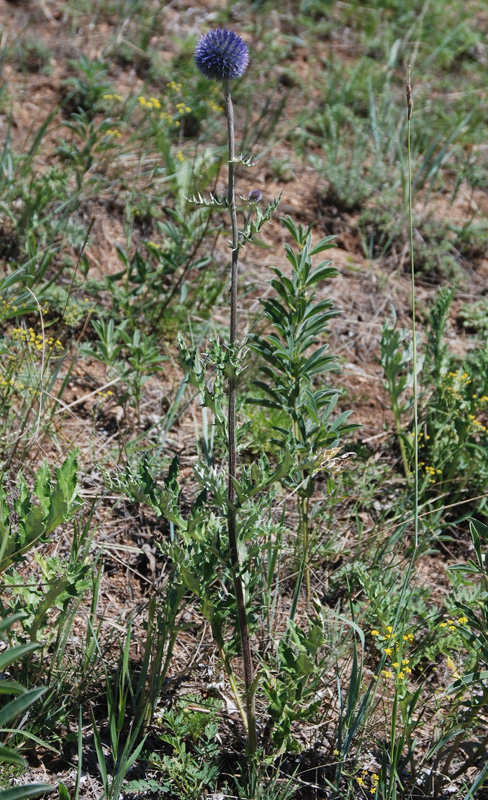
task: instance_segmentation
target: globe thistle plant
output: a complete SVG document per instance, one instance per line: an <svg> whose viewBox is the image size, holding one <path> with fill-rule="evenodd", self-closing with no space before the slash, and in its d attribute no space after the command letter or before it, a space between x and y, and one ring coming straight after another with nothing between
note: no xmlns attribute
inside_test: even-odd
<svg viewBox="0 0 488 800"><path fill-rule="evenodd" d="M210 31L201 37L195 50L195 60L198 68L204 76L211 79L224 80L239 78L243 75L249 62L249 55L247 47L242 38L233 32L225 29L219 29L214 31Z"/></svg>
<svg viewBox="0 0 488 800"><path fill-rule="evenodd" d="M239 561L236 519L236 493L235 486L237 466L236 451L236 406L237 384L234 362L237 337L237 298L238 274L239 235L235 197L235 154L234 115L230 89L230 80L243 76L249 61L248 49L242 38L233 32L225 29L218 29L207 33L200 38L195 50L195 60L198 68L205 77L222 81L227 121L228 143L228 204L231 218L232 240L230 310L229 378L228 399L228 509L227 514L230 563L233 579L242 649L246 702L246 717L248 740L248 752L252 756L256 753L257 747L254 689L254 672L244 590Z"/></svg>
<svg viewBox="0 0 488 800"><path fill-rule="evenodd" d="M248 199L249 203L255 204L256 203L260 202L262 198L262 192L258 189L253 189L249 194Z"/></svg>

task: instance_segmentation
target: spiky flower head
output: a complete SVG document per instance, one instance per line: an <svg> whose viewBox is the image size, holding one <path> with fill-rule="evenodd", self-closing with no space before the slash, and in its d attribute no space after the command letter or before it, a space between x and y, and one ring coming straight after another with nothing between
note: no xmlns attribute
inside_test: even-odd
<svg viewBox="0 0 488 800"><path fill-rule="evenodd" d="M240 36L227 29L219 29L209 32L202 36L197 44L194 55L197 66L201 73L207 78L221 80L238 78L243 75L249 62L248 48Z"/></svg>
<svg viewBox="0 0 488 800"><path fill-rule="evenodd" d="M262 198L262 192L258 189L254 189L249 193L248 200L251 203L259 203Z"/></svg>

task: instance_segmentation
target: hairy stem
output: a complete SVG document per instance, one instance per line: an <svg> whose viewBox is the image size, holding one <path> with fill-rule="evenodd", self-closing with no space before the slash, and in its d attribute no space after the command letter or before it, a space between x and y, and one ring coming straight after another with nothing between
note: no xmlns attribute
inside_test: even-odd
<svg viewBox="0 0 488 800"><path fill-rule="evenodd" d="M237 540L235 500L236 456L236 415L235 411L237 390L235 368L232 362L237 338L237 301L239 238L235 200L235 162L234 117L229 81L224 79L223 84L227 120L229 157L228 166L228 201L231 219L232 235L231 284L230 315L230 351L231 361L229 369L228 420L229 469L228 480L228 531L230 555L241 640L245 687L248 742L248 752L252 756L256 753L257 747L255 704L253 686L254 673L243 583L241 578Z"/></svg>

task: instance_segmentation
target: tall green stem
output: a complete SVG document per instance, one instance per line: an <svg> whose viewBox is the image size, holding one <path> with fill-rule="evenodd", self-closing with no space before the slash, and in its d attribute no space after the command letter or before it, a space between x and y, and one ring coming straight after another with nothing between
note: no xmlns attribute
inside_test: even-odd
<svg viewBox="0 0 488 800"><path fill-rule="evenodd" d="M308 518L309 502L309 498L301 496L299 490L297 499L298 523L298 545L296 549L298 558L299 567L298 571L297 584L295 588L296 599L292 605L292 620L296 611L296 605L304 576L305 579L306 609L308 613L311 595L309 560L309 522ZM297 404L295 400L293 405L294 409L293 434L296 442L301 441L300 430L297 420Z"/></svg>
<svg viewBox="0 0 488 800"><path fill-rule="evenodd" d="M419 511L419 480L418 457L418 399L417 366L416 316L415 295L415 266L413 240L413 211L412 188L411 141L411 119L413 107L412 98L412 93L409 67L409 72L407 84L407 138L408 160L408 185L409 191L408 196L409 214L410 248L411 276L412 333L413 339L413 387L414 409L414 499L415 506L414 511L414 521L415 551L418 547Z"/></svg>
<svg viewBox="0 0 488 800"><path fill-rule="evenodd" d="M303 557L305 577L306 610L309 611L311 596L310 571L309 558L310 536L310 532L308 516L309 506L309 498L299 498L299 511L301 531L301 535L303 550Z"/></svg>
<svg viewBox="0 0 488 800"><path fill-rule="evenodd" d="M235 199L235 157L234 116L229 81L224 79L223 84L227 120L229 157L228 162L228 203L231 217L232 237L230 314L230 347L228 410L228 449L229 453L228 472L228 531L230 555L241 640L246 699L248 751L251 756L256 753L257 747L256 721L254 691L253 685L254 673L243 583L240 574L237 538L235 501L236 497L234 482L236 478L236 414L235 410L237 390L235 366L234 362L237 337L237 298L238 274L239 237Z"/></svg>
<svg viewBox="0 0 488 800"><path fill-rule="evenodd" d="M418 457L418 399L416 331L415 308L415 278L413 240L413 217L411 153L410 131L412 111L412 92L410 78L410 66L406 90L407 102L407 142L408 164L408 193L411 264L411 295L412 317L413 353L413 385L414 407L414 547L403 580L395 618L393 625L396 627L403 614L408 607L409 603L407 592L418 550L419 541L419 480ZM394 738L392 733L392 743Z"/></svg>
<svg viewBox="0 0 488 800"><path fill-rule="evenodd" d="M398 405L395 401L393 408L397 438L400 448L404 471L405 476L408 480L410 476L410 469L404 440L403 439L403 429L400 414L398 410ZM394 396L392 392L390 392L390 397Z"/></svg>

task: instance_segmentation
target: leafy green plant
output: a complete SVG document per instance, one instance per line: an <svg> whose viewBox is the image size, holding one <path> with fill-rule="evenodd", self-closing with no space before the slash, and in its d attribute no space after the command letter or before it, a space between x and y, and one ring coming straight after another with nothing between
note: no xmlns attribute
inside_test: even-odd
<svg viewBox="0 0 488 800"><path fill-rule="evenodd" d="M133 701L135 718L143 720L142 731L146 730L147 725L152 723L160 699L163 686L167 678L173 656L175 646L181 627L178 621L178 617L185 606L185 598L186 588L184 583L174 581L175 571L171 571L169 575L164 590L159 592L158 598L154 597L150 599L146 624L146 637L143 657L138 678Z"/></svg>
<svg viewBox="0 0 488 800"><path fill-rule="evenodd" d="M8 301L4 307L7 318L34 311L40 315L40 325L34 323L30 326L7 327L0 339L0 351L3 357L0 369L0 402L3 448L8 464L12 463L18 452L26 459L30 443L51 425L52 415L65 387L57 385L57 377L66 357L66 353L59 339L49 334L44 323L43 310L33 293L29 291L28 295Z"/></svg>
<svg viewBox="0 0 488 800"><path fill-rule="evenodd" d="M375 154L369 135L356 124L353 132L346 144L344 135L335 119L330 114L324 126L323 137L324 156L312 156L311 161L318 173L327 180L327 186L322 199L324 205L336 207L340 212L349 212L360 210L365 202L374 194L388 186L389 177L379 159L375 159L371 168L366 170L365 165Z"/></svg>
<svg viewBox="0 0 488 800"><path fill-rule="evenodd" d="M24 284L28 281L28 276L23 268L19 268L0 278L0 324L3 326L5 322L33 311L35 307L32 302L32 298L28 292L24 291Z"/></svg>
<svg viewBox="0 0 488 800"><path fill-rule="evenodd" d="M9 508L8 499L4 486L0 486L0 572L5 571L10 565L19 561L38 543L45 540L58 526L71 519L81 506L77 476L78 469L77 458L78 451L74 450L55 471L56 478L53 485L49 467L46 462L37 473L33 493L29 489L23 474L19 472L17 478L18 497L13 501L13 509Z"/></svg>
<svg viewBox="0 0 488 800"><path fill-rule="evenodd" d="M172 219L165 222L158 221L156 241L147 239L144 244L147 254L143 255L139 249L130 257L122 246L117 246L118 255L125 269L109 277L109 284L112 290L115 307L129 317L134 317L143 307L148 319L159 319L161 309L165 310L170 305L185 299L190 288L187 283L188 275L191 271L195 278L194 290L200 284L199 275L210 263L210 256L198 253L204 241L212 232L208 210L199 209L190 213L186 210L177 211L171 212Z"/></svg>
<svg viewBox="0 0 488 800"><path fill-rule="evenodd" d="M474 557L465 564L457 564L450 567L450 572L458 572L478 578L481 583L481 592L476 599L469 605L460 602L457 609L462 613L465 624L459 626L459 632L464 639L468 650L470 665L473 671L463 676L449 688L452 693L471 686L476 685L481 689L483 697L482 706L488 698L488 688L486 684L488 676L488 566L482 545L488 541L488 527L480 521L473 519L470 523L470 532L472 537L474 549ZM479 704L479 698L472 701Z"/></svg>
<svg viewBox="0 0 488 800"><path fill-rule="evenodd" d="M255 381L255 385L263 395L250 401L266 407L284 412L288 418L290 426L276 426L274 433L277 446L289 448L296 452L297 470L287 475L285 483L294 488L298 498L299 527L298 534L298 562L301 566L294 606L305 574L307 602L310 599L309 556L313 517L311 506L316 474L327 470L327 466L338 452L341 438L356 427L346 423L351 412L343 412L334 418L333 414L338 400L338 391L331 387L316 386L317 377L332 370L338 371L337 357L327 353L327 344L317 346L319 335L326 331L329 319L340 313L328 299L315 302L315 288L320 281L327 280L337 274L328 261L322 261L314 270L311 257L332 247L332 237L326 237L312 247L311 228L297 227L290 217L282 220L298 247L296 251L289 244L285 246L287 258L292 268L291 279L279 269L274 267L275 278L270 281L279 298L262 300L266 322L272 326L272 333L265 335L251 334L248 345L266 362L260 369L264 379Z"/></svg>
<svg viewBox="0 0 488 800"><path fill-rule="evenodd" d="M229 787L230 792L237 791L237 796L243 800L290 800L295 797L299 784L299 780L295 775L281 774L279 761L270 768L266 761L260 762L256 760L251 765L249 770L240 779L235 776Z"/></svg>
<svg viewBox="0 0 488 800"><path fill-rule="evenodd" d="M3 679L0 686L0 695L4 696L15 695L14 699L0 705L0 733L16 737L29 738L29 733L16 725L16 721L38 700L47 692L47 687L39 687L29 690L16 681L9 679ZM4 800L26 800L52 791L54 787L49 784L34 784L33 783L0 790L0 797ZM0 668L3 672L11 665L19 661L28 654L39 649L40 645L36 642L30 642L5 649L0 656ZM26 768L27 762L19 752L11 746L0 745L0 763ZM0 637L5 641L5 631L23 618L22 612L2 618L0 622Z"/></svg>
<svg viewBox="0 0 488 800"><path fill-rule="evenodd" d="M75 615L85 595L93 586L94 565L88 555L93 539L93 534L90 530L94 506L86 524L80 528L74 519L70 555L66 561L57 556L43 556L39 550L34 552L33 557L39 570L39 577L27 580L11 565L3 577L3 588L9 599L9 607L23 614L22 628L29 638L36 639L43 645L45 651L50 650L51 666L50 672L54 674L56 669L60 668L65 655L65 647Z"/></svg>
<svg viewBox="0 0 488 800"><path fill-rule="evenodd" d="M264 673L263 689L266 696L269 719L266 726L266 733L263 746L267 750L271 736L274 753L287 752L300 748L292 733L292 723L304 720L311 725L322 703L319 690L328 659L323 652L324 636L320 620L309 619L308 630L303 630L294 622L289 622L286 635L277 646L276 663L274 671L268 664L261 665Z"/></svg>
<svg viewBox="0 0 488 800"><path fill-rule="evenodd" d="M135 409L140 423L140 405L143 386L154 374L161 370L161 365L165 359L160 353L155 336L142 333L137 329L130 332L127 329L129 322L127 319L116 327L113 319L107 320L93 320L93 327L99 338L91 345L83 345L81 351L85 357L91 357L107 366L107 377L115 382L122 381L126 387L125 391L117 387L115 398L123 407L128 400Z"/></svg>
<svg viewBox="0 0 488 800"><path fill-rule="evenodd" d="M420 486L421 494L441 507L443 497L447 494L451 505L483 493L488 480L485 449L488 395L488 355L485 347L475 349L461 362L448 348L445 335L447 321L455 289L447 288L440 291L430 313L424 356L418 358L418 378L421 388L418 441ZM386 377L385 385L390 397L405 472L408 477L412 468L414 441L411 418L412 399L409 390L413 383L412 351L407 332L396 328L387 321L384 325L381 343L381 361Z"/></svg>
<svg viewBox="0 0 488 800"><path fill-rule="evenodd" d="M478 334L484 335L488 326L488 302L487 298L483 297L473 303L465 304L460 310L459 315L462 320L464 328L468 331L474 331Z"/></svg>
<svg viewBox="0 0 488 800"><path fill-rule="evenodd" d="M434 747L429 755L433 760L434 768L431 776L425 777L426 789L438 797L448 780L455 780L476 766L478 771L475 784L480 785L484 780L486 773L483 763L488 739L486 732L486 709L488 701L488 592L488 571L483 544L488 541L488 527L479 520L471 519L470 530L473 543L474 556L465 563L454 564L449 569L453 575L467 576L480 582L480 591L468 602L453 601L452 619L448 619L440 624L447 639L446 649L452 653L453 638L463 641L465 649L464 665L458 667L448 654L447 659L455 679L446 690L449 703L448 712L441 721L441 729ZM463 746L469 731L470 747L465 750Z"/></svg>
<svg viewBox="0 0 488 800"><path fill-rule="evenodd" d="M92 184L100 179L90 175L95 166L102 172L106 169L109 155L113 149L117 147L117 138L114 134L113 122L108 118L98 123L91 119L86 109L72 114L70 119L62 124L72 133L69 141L60 140L56 149L57 153L62 161L72 166L76 181L77 193L81 192L85 179Z"/></svg>
<svg viewBox="0 0 488 800"><path fill-rule="evenodd" d="M97 111L104 95L111 92L111 87L106 79L108 64L99 60L92 60L83 55L77 60L72 60L68 63L75 74L64 81L65 86L68 90L66 108L73 112L82 111L92 117Z"/></svg>
<svg viewBox="0 0 488 800"><path fill-rule="evenodd" d="M486 437L486 409L488 401L488 355L484 347L475 351L461 363L452 355L437 345L438 336L443 334L439 331L428 338L428 349L426 353L433 363L432 374L433 383L431 392L426 396L423 414L423 426L419 436L419 448L426 488L438 495L448 492L451 503L481 494L488 481L485 453ZM436 313L444 299L441 294L431 316L431 331L435 333L437 320ZM427 373L422 382L430 381Z"/></svg>
<svg viewBox="0 0 488 800"><path fill-rule="evenodd" d="M147 758L152 768L156 768L162 775L156 782L159 793L175 795L185 800L199 800L203 793L213 790L220 774L219 757L220 746L216 738L218 724L215 713L219 705L219 701L204 701L198 696L187 695L179 700L176 709L167 711L156 720L162 731L157 735L161 741L171 748L171 753L161 756L156 753L147 753ZM125 789L137 788L138 781L127 783Z"/></svg>
<svg viewBox="0 0 488 800"><path fill-rule="evenodd" d="M30 73L38 73L48 75L52 73L52 60L53 54L51 48L43 39L27 36L18 40L14 54L14 60L19 71L26 71Z"/></svg>
<svg viewBox="0 0 488 800"><path fill-rule="evenodd" d="M123 784L127 774L131 767L137 759L144 745L145 737L141 738L141 731L144 720L143 715L137 719L133 718L127 729L127 708L131 695L131 677L129 667L129 653L131 641L131 627L130 622L125 640L121 645L119 667L115 678L106 671L106 694L108 721L108 735L111 766L107 761L103 747L102 739L92 708L92 724L96 754L106 800L118 800L122 791ZM99 654L103 658L100 649Z"/></svg>

